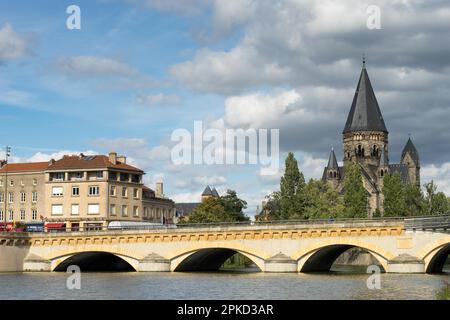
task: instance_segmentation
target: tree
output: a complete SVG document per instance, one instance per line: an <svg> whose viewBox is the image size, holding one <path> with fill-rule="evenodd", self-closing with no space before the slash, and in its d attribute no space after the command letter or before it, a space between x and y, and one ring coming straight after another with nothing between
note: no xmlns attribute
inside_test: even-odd
<svg viewBox="0 0 450 320"><path fill-rule="evenodd" d="M367 192L364 187L362 177L361 170L358 163L347 163L345 167L344 190L344 200L345 212L343 216L349 218L362 218L367 217Z"/></svg>
<svg viewBox="0 0 450 320"><path fill-rule="evenodd" d="M321 180L315 180L311 179L306 185L305 190L306 201L305 206L305 218L310 219L321 219L336 218L343 215L344 209L343 199L334 188L333 188L327 183Z"/></svg>
<svg viewBox="0 0 450 320"><path fill-rule="evenodd" d="M405 187L401 179L400 173L396 172L397 173L390 173L386 174L383 181L384 209L384 216L406 216L406 192Z"/></svg>
<svg viewBox="0 0 450 320"><path fill-rule="evenodd" d="M229 222L249 221L249 218L242 212L247 206L247 202L239 198L238 199L236 192L232 190L227 190L227 192L224 196L217 198L212 197L204 199L201 204L194 209L189 216L189 223L206 223Z"/></svg>
<svg viewBox="0 0 450 320"><path fill-rule="evenodd" d="M280 182L280 219L289 219L293 217L301 217L303 213L303 205L305 200L304 193L305 182L303 174L299 170L297 161L291 151L289 153L285 161L285 172Z"/></svg>
<svg viewBox="0 0 450 320"><path fill-rule="evenodd" d="M424 214L425 206L425 200L422 192L419 186L409 184L405 186L406 205L405 203L406 216L419 216Z"/></svg>
<svg viewBox="0 0 450 320"><path fill-rule="evenodd" d="M244 209L247 208L247 202L239 198L234 190L227 190L227 193L223 196L219 198L219 202L224 208L225 213L227 217L227 221L248 221L249 219L243 212Z"/></svg>
<svg viewBox="0 0 450 320"><path fill-rule="evenodd" d="M279 220L281 219L280 210L280 191L276 191L265 197L266 201L265 205L261 208L261 212L255 216L255 220L258 221L262 221Z"/></svg>
<svg viewBox="0 0 450 320"><path fill-rule="evenodd" d="M437 192L437 186L432 179L432 181L424 185L426 191L425 200L425 213L429 215L437 215L448 214L450 210L450 201L443 192Z"/></svg>

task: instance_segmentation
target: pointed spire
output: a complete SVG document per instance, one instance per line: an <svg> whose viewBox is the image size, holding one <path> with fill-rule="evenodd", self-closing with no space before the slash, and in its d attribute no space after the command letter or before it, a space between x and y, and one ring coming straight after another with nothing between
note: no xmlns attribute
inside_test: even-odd
<svg viewBox="0 0 450 320"><path fill-rule="evenodd" d="M334 149L335 148L332 148L329 156L329 160L328 162L327 169L337 169L339 168L338 165L335 154Z"/></svg>
<svg viewBox="0 0 450 320"><path fill-rule="evenodd" d="M380 162L380 166L383 167L388 165L388 160L386 156L384 148L383 148L381 152Z"/></svg>
<svg viewBox="0 0 450 320"><path fill-rule="evenodd" d="M220 197L218 192L215 187L212 189L212 195L217 198L219 198Z"/></svg>
<svg viewBox="0 0 450 320"><path fill-rule="evenodd" d="M212 196L213 194L212 195L212 191L210 187L211 186L207 186L204 190L202 194L202 196Z"/></svg>
<svg viewBox="0 0 450 320"><path fill-rule="evenodd" d="M357 87L345 127L342 133L346 133L356 131L380 131L388 133L387 129L384 122L381 111L377 102L365 65L365 56L363 59L363 65Z"/></svg>
<svg viewBox="0 0 450 320"><path fill-rule="evenodd" d="M410 135L408 139L408 140L402 152L402 158L401 156L402 162L407 153L409 153L414 161L418 164L419 162L419 154L415 146L412 141Z"/></svg>

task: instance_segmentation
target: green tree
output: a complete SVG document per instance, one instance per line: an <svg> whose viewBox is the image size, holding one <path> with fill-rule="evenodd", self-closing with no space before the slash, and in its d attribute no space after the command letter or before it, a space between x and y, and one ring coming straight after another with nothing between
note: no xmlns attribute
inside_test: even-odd
<svg viewBox="0 0 450 320"><path fill-rule="evenodd" d="M295 217L297 218L303 216L303 205L305 201L304 193L305 181L303 174L299 170L297 161L291 151L289 153L285 161L285 172L280 182L280 218L285 220Z"/></svg>
<svg viewBox="0 0 450 320"><path fill-rule="evenodd" d="M361 170L358 163L347 163L345 167L344 190L344 201L345 211L342 217L353 218L362 218L367 217L367 192L363 185Z"/></svg>
<svg viewBox="0 0 450 320"><path fill-rule="evenodd" d="M419 216L424 214L425 206L425 200L422 192L419 186L409 184L405 186L406 203L405 206L406 212L408 216Z"/></svg>
<svg viewBox="0 0 450 320"><path fill-rule="evenodd" d="M441 215L448 214L450 210L450 204L448 199L444 193L443 192L439 192L434 196L433 200L432 209L431 215Z"/></svg>
<svg viewBox="0 0 450 320"><path fill-rule="evenodd" d="M264 206L259 214L255 216L255 220L258 221L262 221L279 220L281 219L280 210L280 191L276 191L265 197L266 201Z"/></svg>
<svg viewBox="0 0 450 320"><path fill-rule="evenodd" d="M227 193L223 196L219 198L219 202L223 207L228 221L247 221L250 219L242 211L247 208L247 202L239 198L234 190L227 190Z"/></svg>
<svg viewBox="0 0 450 320"><path fill-rule="evenodd" d="M384 216L406 216L406 190L404 185L401 179L400 173L396 172L386 174L383 181L384 209Z"/></svg>
<svg viewBox="0 0 450 320"><path fill-rule="evenodd" d="M305 190L306 201L305 206L305 218L310 219L319 219L336 218L343 215L344 209L343 199L334 188L333 188L327 183L320 180L315 180L311 179L306 185Z"/></svg>
<svg viewBox="0 0 450 320"><path fill-rule="evenodd" d="M189 223L209 223L222 222L226 221L225 209L218 198L205 198L201 203L201 204L194 209L189 216Z"/></svg>

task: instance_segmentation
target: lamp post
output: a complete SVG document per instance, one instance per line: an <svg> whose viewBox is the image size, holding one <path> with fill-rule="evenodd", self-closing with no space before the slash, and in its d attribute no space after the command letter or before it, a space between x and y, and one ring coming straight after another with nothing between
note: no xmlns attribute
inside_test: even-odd
<svg viewBox="0 0 450 320"><path fill-rule="evenodd" d="M4 231L7 232L7 206L8 196L7 192L8 182L8 159L10 155L11 149L9 146L6 146L5 151L5 184L4 202Z"/></svg>

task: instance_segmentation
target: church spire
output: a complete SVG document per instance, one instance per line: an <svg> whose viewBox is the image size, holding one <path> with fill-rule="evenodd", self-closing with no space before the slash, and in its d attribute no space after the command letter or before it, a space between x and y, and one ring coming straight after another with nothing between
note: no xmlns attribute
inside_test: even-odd
<svg viewBox="0 0 450 320"><path fill-rule="evenodd" d="M329 160L328 162L327 169L338 169L338 165L334 150L334 148L332 148L329 156Z"/></svg>
<svg viewBox="0 0 450 320"><path fill-rule="evenodd" d="M343 133L347 133L357 131L379 131L388 133L387 129L384 122L381 111L379 107L365 66L365 55L363 58L363 64L359 80L349 114Z"/></svg>

